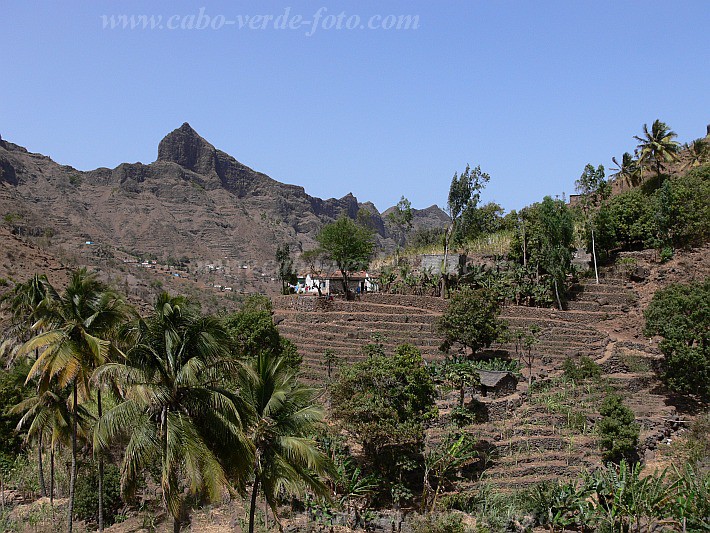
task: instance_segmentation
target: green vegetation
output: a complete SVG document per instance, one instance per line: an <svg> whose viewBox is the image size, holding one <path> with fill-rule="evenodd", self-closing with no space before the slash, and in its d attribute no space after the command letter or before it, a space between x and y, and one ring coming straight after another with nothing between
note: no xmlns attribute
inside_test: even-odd
<svg viewBox="0 0 710 533"><path fill-rule="evenodd" d="M639 156L638 163L642 168L647 165L655 165L659 183L665 163L678 160L678 154L680 146L678 142L674 140L677 136L666 124L656 118L650 131L645 123L643 127L643 135L634 137L639 143L637 147Z"/></svg>
<svg viewBox="0 0 710 533"><path fill-rule="evenodd" d="M324 529L337 523L374 528L377 508L393 507L395 522L404 508L421 510L406 519L414 531L466 531L472 514L478 531L530 530L537 525L553 531L647 531L661 523L677 530L708 531L708 418L701 416L657 453L687 462L686 468L648 473L636 461L640 430L632 412L603 377L601 367L588 357L566 358L562 374L532 381L539 339L552 336L556 312L539 319L546 331L528 321L511 332L500 318L500 305L562 306L568 286L576 277L571 265L572 250L586 240L595 262L609 259L618 248L656 247L665 261L679 248L708 242L710 168L706 141L695 141L681 160L691 169L683 176L663 179L666 164L679 158L673 133L658 120L639 142L639 160L625 152L613 176L640 187L609 198L604 168L587 165L578 182L581 211L549 197L507 216L497 203L478 204L489 175L470 167L452 180L448 202L450 223L446 231L419 231L409 240L420 246L437 246L448 256L454 247L489 255L482 264L457 275L429 270L417 272L401 248L412 226L411 204L403 197L386 222L398 246L395 264L381 270L380 285L393 293L450 295L450 304L437 325L445 340L442 349L464 348L444 361L426 365L419 350L405 343L389 354L387 338L375 333L362 347L362 360L348 367L332 345L319 348L328 388L322 392L299 382L301 358L295 345L278 334L269 298L248 296L238 311L209 316L188 299L160 293L152 311L140 318L117 293L85 271L74 272L68 288L58 292L41 275L11 287L3 301L8 321L2 345L4 369L0 370L0 481L31 496L49 495L50 508L35 510L27 522L59 525L51 521L55 496L69 496L68 530L78 518L100 529L121 518L116 512L136 504L136 496L152 486L160 487L149 507L154 516L162 506L176 532L187 525L193 509L228 496L249 499L241 529L252 531L264 525L288 504ZM661 335L664 380L670 390L707 402L710 375L708 347L710 280L668 287L656 293L646 312L646 336ZM518 465L524 450L555 451L567 467L579 464L582 448L598 441L606 466L576 478L547 482L516 493L494 493L482 479L495 447ZM312 273L323 269L318 260L336 261L347 293L349 276L367 264L373 251L373 216L361 208L357 222L343 216L318 234L319 250L303 256ZM536 414L518 428L506 423L493 426L496 444L477 439L475 423L498 414L489 402L465 395L478 382L481 370L505 370L520 376L526 367L529 387L520 409ZM283 290L294 278L289 246L278 245L276 257ZM458 398L448 413L450 428L438 427L435 398L454 390ZM482 358L482 352L497 341L515 344L516 360ZM650 372L648 359L622 354L622 361L631 371ZM642 183L647 166L653 167L660 183ZM546 430L539 442L526 438L537 424ZM329 406L336 424L326 425L322 404ZM619 266L628 273L637 265L630 259ZM0 514L0 530L15 527ZM537 472L538 465L524 465L521 469Z"/></svg>
<svg viewBox="0 0 710 533"><path fill-rule="evenodd" d="M249 533L253 533L257 496L261 490L276 518L277 498L283 493L303 495L306 489L320 497L328 497L328 489L320 478L334 476L334 468L328 457L319 450L315 441L311 437L322 417L322 411L315 403L317 391L297 382L297 374L285 359L266 353L261 353L251 361L250 372L241 374L240 385L246 405L245 429L250 438L249 454L245 457L251 457L253 475L250 510ZM244 453L237 447L229 452L238 455ZM229 464L233 467L240 465L237 461Z"/></svg>
<svg viewBox="0 0 710 533"><path fill-rule="evenodd" d="M293 268L293 260L290 253L290 248L288 244L279 244L277 247L275 256L278 264L278 278L282 284L282 294L289 294L290 292L288 285L296 283L296 274Z"/></svg>
<svg viewBox="0 0 710 533"><path fill-rule="evenodd" d="M597 212L596 224L604 242L604 248L607 252L616 247L631 249L639 247L661 249L665 247L680 248L702 244L710 238L710 228L707 223L710 218L710 164L689 170L685 175L665 181L661 187L649 193L641 189L633 189L612 197L607 204Z"/></svg>
<svg viewBox="0 0 710 533"><path fill-rule="evenodd" d="M343 277L343 290L346 295L350 296L349 277L354 272L366 268L374 249L373 233L370 229L355 222L343 214L335 223L325 225L317 236L317 240L320 245L322 254L336 264Z"/></svg>
<svg viewBox="0 0 710 533"><path fill-rule="evenodd" d="M500 304L490 291L464 288L454 294L446 310L439 321L437 326L445 338L441 350L447 352L455 342L463 345L465 349L470 350L470 357L474 358L481 349L489 347L497 339L505 328L505 324L498 318L500 313ZM464 353L464 357L468 357L469 353Z"/></svg>
<svg viewBox="0 0 710 533"><path fill-rule="evenodd" d="M597 425L596 429L600 437L600 444L603 450L603 459L606 461L619 462L623 459L630 461L634 460L638 443L640 427L635 421L635 417L632 411L622 403L622 398L615 394L610 394L605 399L600 409L601 419Z"/></svg>
<svg viewBox="0 0 710 533"><path fill-rule="evenodd" d="M335 471L311 436L317 429L319 409L315 408L315 392L297 383L300 359L294 345L280 337L272 322L269 299L249 297L240 312L221 318L205 315L186 298L160 294L151 315L138 319L122 298L84 270L78 270L63 293L57 293L44 277L36 276L27 283L16 285L3 301L11 317L3 349L12 367L0 374L5 406L1 429L7 430L0 467L3 482L29 473L15 457L23 440L37 452L32 490L49 495L52 506L57 486L69 498L67 530L72 530L75 518L97 521L100 530L114 519L115 514L151 477L160 484L163 504L172 518L175 532L181 530L193 504L221 499L224 493L243 493L251 482L254 500L260 491L275 510L276 498L306 488L310 494L326 495L323 480ZM57 483L55 468L67 457L61 446L69 446L68 482ZM42 463L49 448L50 478L47 485ZM104 464L120 447L121 471L111 462ZM10 431L15 425L20 433Z"/></svg>
<svg viewBox="0 0 710 533"><path fill-rule="evenodd" d="M423 424L435 416L435 386L423 363L421 355L417 349L409 345L401 345L392 356L376 354L351 366L342 368L338 378L331 386L332 416L343 423L355 441L361 444L368 468L381 478L380 494L395 494L391 491L400 491L401 500L413 497L412 486L416 484L406 475L420 463L423 443Z"/></svg>
<svg viewBox="0 0 710 533"><path fill-rule="evenodd" d="M695 396L700 399L710 399L710 277L704 281L687 284L673 284L655 293L652 300L644 314L646 319L645 334L649 336L656 335L663 337L660 347L664 354L663 377L668 386L676 392Z"/></svg>
<svg viewBox="0 0 710 533"><path fill-rule="evenodd" d="M399 253L400 247L404 245L408 233L412 228L412 224L413 214L411 208L411 203L403 195L399 202L387 216L386 220L392 234L396 242L395 261L396 266L399 262Z"/></svg>
<svg viewBox="0 0 710 533"><path fill-rule="evenodd" d="M582 356L582 357L575 359L569 357L564 360L562 367L565 378L571 381L579 382L590 379L597 380L601 377L601 367L590 358L586 356Z"/></svg>
<svg viewBox="0 0 710 533"><path fill-rule="evenodd" d="M618 465L609 464L591 474L585 473L579 479L570 481L544 482L529 490L523 497L524 508L534 516L536 525L547 526L552 532L573 529L581 531L627 531L631 532L652 531L663 522L677 531L707 531L710 526L707 520L710 512L710 475L699 471L689 465L684 468L642 474L643 466L639 463L631 466L624 460Z"/></svg>
<svg viewBox="0 0 710 533"><path fill-rule="evenodd" d="M576 183L576 188L580 196L580 205L584 213L585 227L589 234L591 242L591 251L593 259L594 271L597 284L599 283L595 236L595 218L591 212L597 209L607 200L611 193L611 189L605 178L604 166L600 165L596 169L589 163L585 168L583 173Z"/></svg>

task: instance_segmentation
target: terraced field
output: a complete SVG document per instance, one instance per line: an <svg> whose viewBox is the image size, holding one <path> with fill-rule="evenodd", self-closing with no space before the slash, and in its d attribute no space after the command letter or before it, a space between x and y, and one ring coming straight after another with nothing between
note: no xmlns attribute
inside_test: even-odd
<svg viewBox="0 0 710 533"><path fill-rule="evenodd" d="M611 274L598 284L588 281L576 287L565 311L520 307L505 307L501 315L513 329L538 325L542 330L535 352L539 355L531 372L538 382L531 392L523 379L515 393L503 398L476 398L482 405L488 419L465 428L480 440L481 458L477 474L461 480L458 490L463 490L482 479L499 489L510 490L543 480L574 476L582 469L599 463L599 452L593 428L605 390L611 387L624 393L627 404L633 409L642 425L642 438L658 432L665 419L673 415L673 407L666 405L652 371L660 355L656 347L615 334L615 325L636 303L636 293L628 282ZM352 363L365 358L361 348L375 336L389 354L405 341L418 347L427 361L437 360L445 357L438 349L443 339L436 332L435 322L445 309L446 301L436 298L367 293L360 301L348 302L340 300L329 302L311 297L283 296L274 299L275 320L281 333L297 345L303 358L304 379L316 385L326 380L325 349L332 348L343 363ZM568 357L576 358L589 356L601 365L605 373L602 380L594 383L568 384L560 379L562 362ZM458 392L452 391L437 400L440 417L428 430L427 439L433 444L452 428L450 414L457 401ZM514 344L499 344L490 348L515 358Z"/></svg>

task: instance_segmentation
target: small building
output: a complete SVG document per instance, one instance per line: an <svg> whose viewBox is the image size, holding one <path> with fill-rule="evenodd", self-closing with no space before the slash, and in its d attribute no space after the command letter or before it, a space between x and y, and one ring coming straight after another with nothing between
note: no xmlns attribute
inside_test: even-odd
<svg viewBox="0 0 710 533"><path fill-rule="evenodd" d="M305 294L318 294L318 287L323 295L337 294L343 292L342 275L340 271L330 272L319 275L310 273L304 274L298 276L297 292ZM366 271L351 272L348 281L348 285L351 292L356 293L374 292L379 289L376 282Z"/></svg>
<svg viewBox="0 0 710 533"><path fill-rule="evenodd" d="M480 370L479 373L480 384L477 389L481 396L486 397L490 396L495 398L509 395L515 392L517 388L518 381L514 374L508 371L498 371Z"/></svg>

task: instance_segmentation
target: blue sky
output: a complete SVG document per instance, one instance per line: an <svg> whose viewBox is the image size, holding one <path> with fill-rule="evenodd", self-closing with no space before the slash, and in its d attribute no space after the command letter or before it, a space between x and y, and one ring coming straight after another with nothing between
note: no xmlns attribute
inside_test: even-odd
<svg viewBox="0 0 710 533"><path fill-rule="evenodd" d="M710 46L707 41L710 13L708 0L670 2L646 1L604 1L316 2L109 2L103 1L33 2L4 0L0 25L0 136L83 170L129 162L153 162L160 138L187 120L210 143L279 181L303 185L310 194L326 198L353 192L361 201L372 200L381 211L406 195L418 209L435 203L444 205L451 177L468 163L480 166L493 177L483 196L513 210L550 194L573 193L573 184L587 162L611 166L610 158L636 146L632 136L657 117L668 123L684 142L702 136L710 119ZM201 9L219 27L219 14L236 23L213 30L112 30L102 28L102 15L159 15L178 23ZM377 25L389 14L418 16L418 29L326 29L328 16L345 12L344 19ZM239 17L285 14L311 21L320 8L320 25L288 29L238 29Z"/></svg>

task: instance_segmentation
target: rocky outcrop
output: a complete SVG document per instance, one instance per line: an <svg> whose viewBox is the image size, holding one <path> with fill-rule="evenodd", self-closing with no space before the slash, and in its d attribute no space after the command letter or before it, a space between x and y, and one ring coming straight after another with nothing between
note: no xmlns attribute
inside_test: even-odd
<svg viewBox="0 0 710 533"><path fill-rule="evenodd" d="M303 187L282 183L250 168L205 140L189 124L185 123L159 142L157 160L151 164L123 163L112 169L102 168L86 172L58 164L45 156L32 153L5 140L0 141L0 197L0 212L19 214L22 226L53 235L53 241L71 247L89 240L113 246L135 255L151 255L161 259L185 257L204 262L223 260L258 262L264 277L274 275L273 259L277 243L288 243L295 254L316 247L315 237L322 226L342 215L358 219L366 208L368 222L376 232L378 245L385 250L394 248L385 220L372 203L360 203L352 193L340 198L321 199L308 195ZM415 224L439 224L444 212L434 206L415 213Z"/></svg>

